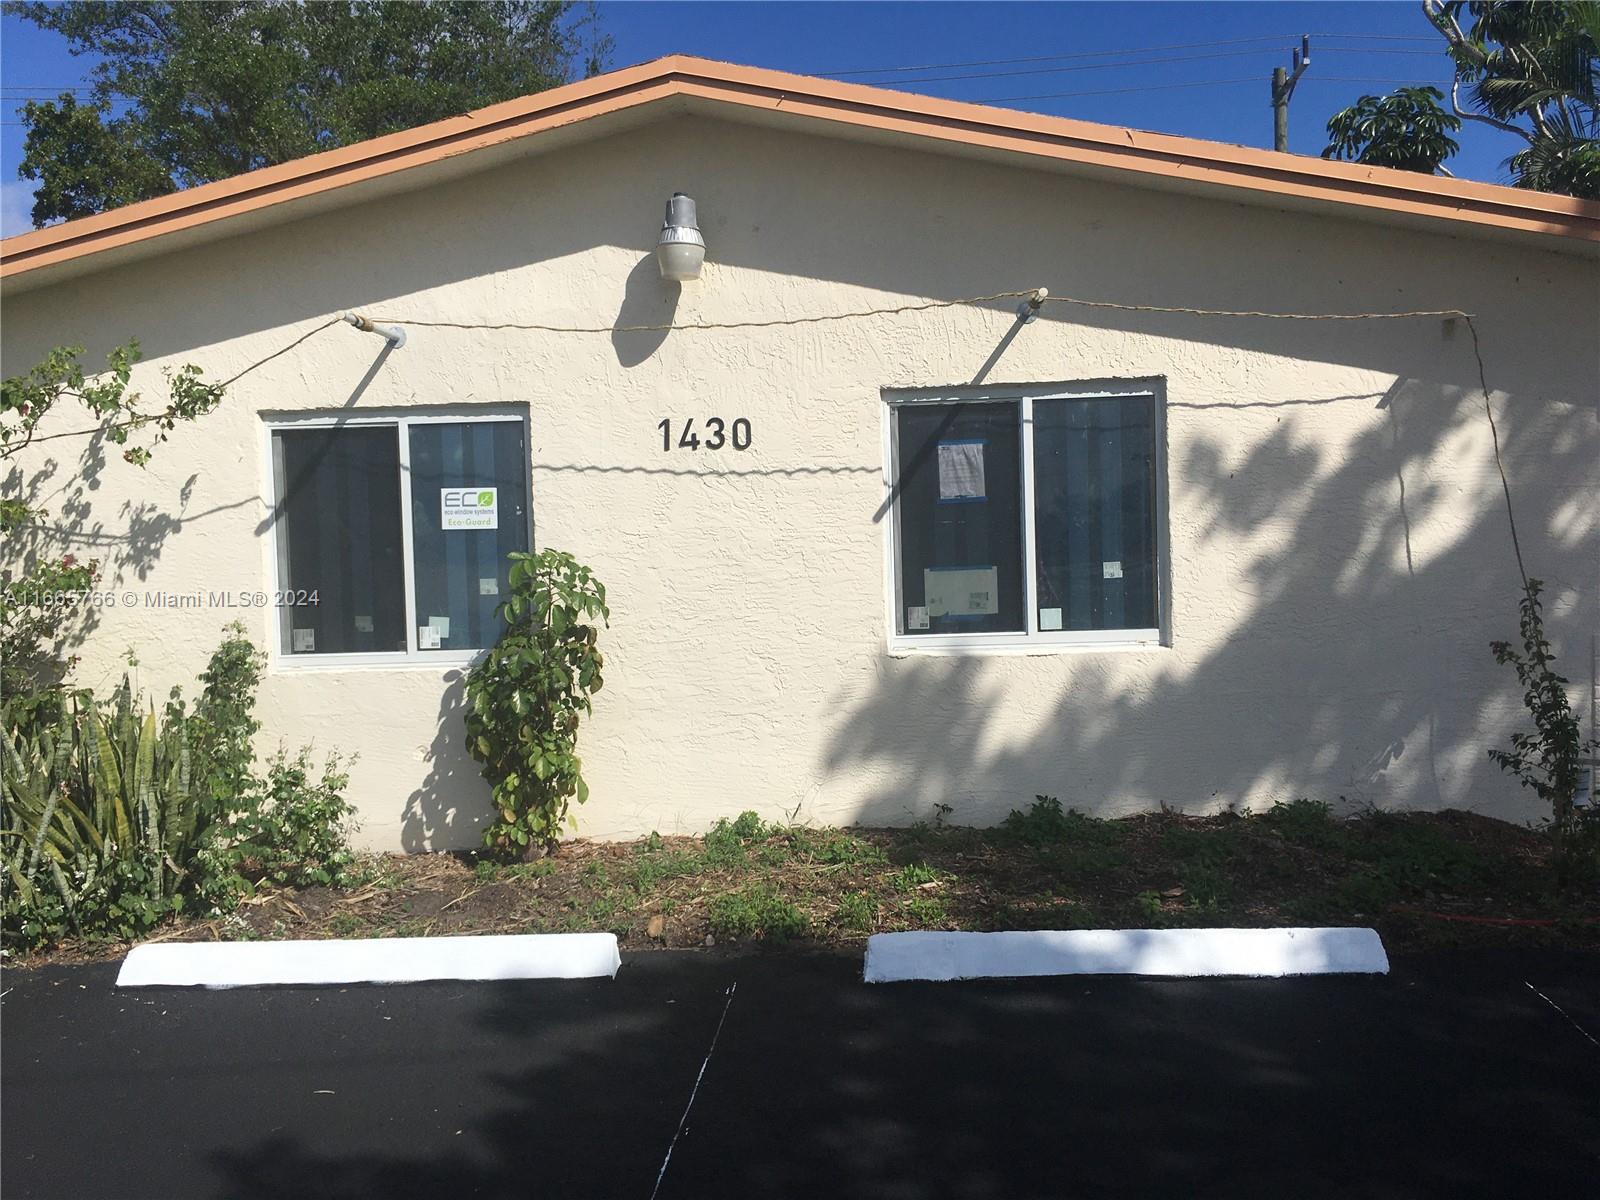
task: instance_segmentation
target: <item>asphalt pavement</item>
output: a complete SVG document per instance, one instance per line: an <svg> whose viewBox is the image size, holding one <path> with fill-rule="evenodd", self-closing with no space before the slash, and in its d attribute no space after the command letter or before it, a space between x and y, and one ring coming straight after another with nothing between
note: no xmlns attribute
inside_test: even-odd
<svg viewBox="0 0 1600 1200"><path fill-rule="evenodd" d="M656 952L629 956L615 980L227 991L115 990L116 964L5 971L0 1009L0 1190L6 1199L371 1197L870 1198L1187 1197L1595 1197L1600 1186L1600 955L1464 953L1397 959L1390 977L1188 981L1088 978L867 986L857 956Z"/></svg>

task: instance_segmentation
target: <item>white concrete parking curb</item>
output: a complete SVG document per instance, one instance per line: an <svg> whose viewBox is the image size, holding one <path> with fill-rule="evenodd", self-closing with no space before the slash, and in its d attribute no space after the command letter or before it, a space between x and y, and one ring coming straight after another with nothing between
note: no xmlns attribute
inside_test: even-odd
<svg viewBox="0 0 1600 1200"><path fill-rule="evenodd" d="M1390 964L1377 932L1361 928L1289 928L1285 929L1201 929L1033 931L983 933L912 932L875 935L868 940L864 969L866 983L1070 975L1222 976L1271 977L1342 973L1388 974Z"/></svg>
<svg viewBox="0 0 1600 1200"><path fill-rule="evenodd" d="M167 943L138 946L126 956L117 980L118 987L189 986L220 988L272 985L325 985L359 983L397 983L441 980L560 979L614 977L621 963L616 936L608 933L565 934L280 941L224 943Z"/></svg>

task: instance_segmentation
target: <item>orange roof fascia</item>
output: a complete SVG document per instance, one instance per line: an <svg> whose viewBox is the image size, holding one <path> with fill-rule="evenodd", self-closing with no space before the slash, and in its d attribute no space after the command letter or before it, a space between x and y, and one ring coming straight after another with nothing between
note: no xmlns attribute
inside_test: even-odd
<svg viewBox="0 0 1600 1200"><path fill-rule="evenodd" d="M1167 179L1506 230L1600 243L1600 202L1289 154L1009 110L682 56L670 56L458 116L16 236L0 242L0 277L10 277L425 165L575 123L680 96L838 123L858 128Z"/></svg>

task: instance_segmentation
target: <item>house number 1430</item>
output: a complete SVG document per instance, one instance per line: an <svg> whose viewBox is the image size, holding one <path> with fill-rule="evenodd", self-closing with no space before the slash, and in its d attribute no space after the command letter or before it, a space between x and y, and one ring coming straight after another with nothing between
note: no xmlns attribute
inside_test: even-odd
<svg viewBox="0 0 1600 1200"><path fill-rule="evenodd" d="M663 452L669 452L673 449L698 450L703 446L709 450L718 450L729 444L736 450L743 451L750 447L752 439L751 422L742 416L728 423L718 416L705 419L704 426L706 433L703 443L693 418L686 419L680 424L677 440L674 444L671 418L664 418L657 424L663 438Z"/></svg>

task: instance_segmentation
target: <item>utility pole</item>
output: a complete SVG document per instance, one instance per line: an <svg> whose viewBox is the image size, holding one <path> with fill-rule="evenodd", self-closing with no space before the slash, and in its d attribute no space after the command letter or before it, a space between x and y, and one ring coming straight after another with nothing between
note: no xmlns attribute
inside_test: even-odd
<svg viewBox="0 0 1600 1200"><path fill-rule="evenodd" d="M1274 112L1274 150L1281 152L1288 152L1288 105L1296 84L1310 64L1309 35L1304 35L1300 49L1293 53L1293 74L1288 73L1283 67L1274 68L1272 76L1271 101Z"/></svg>

